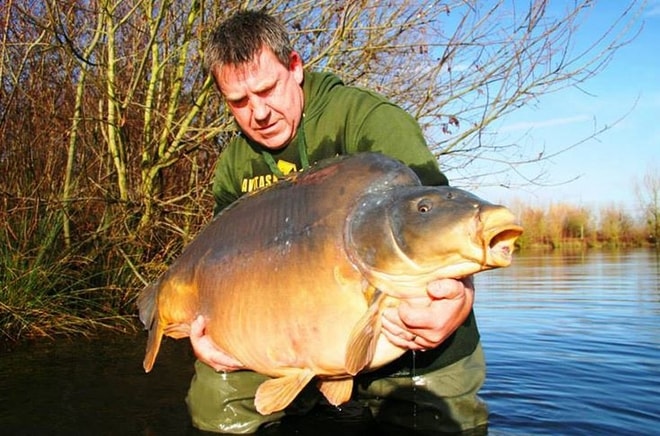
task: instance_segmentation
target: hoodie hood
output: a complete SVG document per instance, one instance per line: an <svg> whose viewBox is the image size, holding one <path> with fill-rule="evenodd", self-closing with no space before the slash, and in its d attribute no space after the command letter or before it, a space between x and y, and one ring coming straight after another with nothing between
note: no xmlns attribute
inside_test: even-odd
<svg viewBox="0 0 660 436"><path fill-rule="evenodd" d="M303 81L304 103L304 111L305 117L316 117L324 108L328 104L329 100L328 96L332 88L345 85L340 78L331 73L323 72L310 73L305 69Z"/></svg>

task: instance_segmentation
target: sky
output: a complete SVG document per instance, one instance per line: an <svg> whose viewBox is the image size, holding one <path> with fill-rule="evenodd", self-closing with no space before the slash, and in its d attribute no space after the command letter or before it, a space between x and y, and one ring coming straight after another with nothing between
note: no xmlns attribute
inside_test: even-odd
<svg viewBox="0 0 660 436"><path fill-rule="evenodd" d="M640 202L635 192L635 185L640 184L644 175L652 171L656 175L660 170L660 57L657 53L660 42L660 0L648 0L640 20L642 31L636 38L617 52L605 70L581 85L581 89L569 88L542 96L537 105L518 109L504 118L499 129L503 137L528 132L528 139L544 147L547 153L581 141L596 129L606 126L611 127L598 136L544 162L543 170L546 174L543 186L529 186L508 188L494 186L478 188L473 192L490 201L506 204L519 200L525 204L541 207L559 203L575 205L597 211L604 207L618 207L635 216L640 211ZM623 2L606 0L598 2L597 8L577 34L579 38L588 38L606 27L619 13Z"/></svg>

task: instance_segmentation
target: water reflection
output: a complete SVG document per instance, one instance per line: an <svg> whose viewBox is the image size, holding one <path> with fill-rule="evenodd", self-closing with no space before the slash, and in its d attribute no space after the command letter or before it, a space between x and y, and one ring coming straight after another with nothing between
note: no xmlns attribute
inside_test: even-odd
<svg viewBox="0 0 660 436"><path fill-rule="evenodd" d="M489 433L494 435L617 434L654 434L660 415L660 270L657 254L647 251L629 252L518 256L511 268L492 271L477 276L477 314L488 364L487 381L482 393L491 411ZM183 400L191 377L193 357L186 341L166 340L153 373L145 374L141 368L146 336L140 335L90 341L83 339L21 345L0 354L0 433L12 435L70 434L119 435L199 435L191 428ZM375 434L358 421L342 423L337 415L320 413L265 433L274 435Z"/></svg>

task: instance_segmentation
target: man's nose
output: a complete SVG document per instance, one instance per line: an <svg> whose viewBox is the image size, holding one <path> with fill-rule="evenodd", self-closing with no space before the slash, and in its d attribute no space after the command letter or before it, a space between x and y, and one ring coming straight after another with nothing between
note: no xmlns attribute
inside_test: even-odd
<svg viewBox="0 0 660 436"><path fill-rule="evenodd" d="M256 121L263 121L267 119L269 115L270 110L266 102L262 98L256 97L251 101L253 117Z"/></svg>

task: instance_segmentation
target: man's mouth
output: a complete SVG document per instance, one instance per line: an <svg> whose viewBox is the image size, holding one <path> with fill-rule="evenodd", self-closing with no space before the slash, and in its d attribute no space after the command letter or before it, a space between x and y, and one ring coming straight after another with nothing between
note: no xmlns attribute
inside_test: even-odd
<svg viewBox="0 0 660 436"><path fill-rule="evenodd" d="M278 124L278 121L277 121L275 122L274 122L264 126L258 126L255 130L261 133L267 133L273 130L275 130Z"/></svg>

